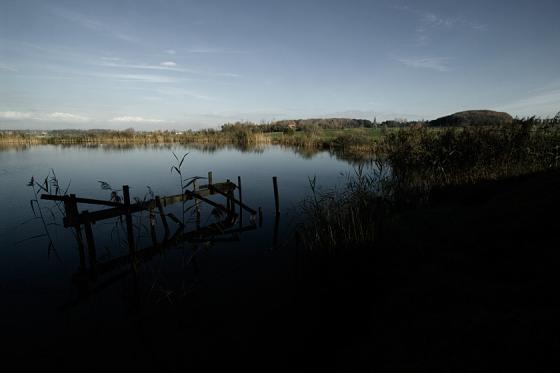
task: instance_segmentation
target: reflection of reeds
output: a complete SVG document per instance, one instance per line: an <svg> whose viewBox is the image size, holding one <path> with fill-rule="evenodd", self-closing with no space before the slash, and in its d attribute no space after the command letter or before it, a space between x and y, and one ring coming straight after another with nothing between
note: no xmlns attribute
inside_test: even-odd
<svg viewBox="0 0 560 373"><path fill-rule="evenodd" d="M77 131L62 131L50 131L46 134L30 133L26 131L12 131L0 132L0 144L26 144L30 145L47 144L80 144L84 145L109 144L131 145L154 144L238 144L243 146L270 143L270 138L261 133L256 133L245 131L228 132L208 130L177 132L165 131L139 132L128 130L123 131L103 130Z"/></svg>

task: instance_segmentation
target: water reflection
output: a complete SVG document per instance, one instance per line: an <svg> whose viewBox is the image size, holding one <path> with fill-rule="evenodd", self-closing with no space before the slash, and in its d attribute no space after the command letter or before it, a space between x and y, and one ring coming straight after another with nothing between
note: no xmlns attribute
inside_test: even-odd
<svg viewBox="0 0 560 373"><path fill-rule="evenodd" d="M374 155L370 153L357 150L333 148L329 149L321 149L313 147L305 147L263 144L245 145L235 144L192 143L183 145L175 143L173 144L142 144L94 143L86 144L31 145L27 144L0 144L0 152L14 151L19 152L23 152L42 147L49 146L61 149L75 150L86 149L113 152L140 151L165 151L170 152L178 148L183 148L195 150L202 153L211 154L220 151L236 151L242 153L257 154L261 154L272 147L276 147L287 152L292 152L299 155L304 159L311 159L319 154L327 153L339 160L348 162L357 165L367 162L373 159Z"/></svg>

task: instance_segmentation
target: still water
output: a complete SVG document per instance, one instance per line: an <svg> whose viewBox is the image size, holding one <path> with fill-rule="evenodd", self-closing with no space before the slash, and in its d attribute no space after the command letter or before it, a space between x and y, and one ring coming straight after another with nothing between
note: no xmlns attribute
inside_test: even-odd
<svg viewBox="0 0 560 373"><path fill-rule="evenodd" d="M249 150L230 148L209 149L178 146L113 147L100 145L91 147L69 146L41 146L0 148L0 284L2 293L1 324L4 338L9 338L16 355L25 351L39 351L52 341L67 340L76 335L89 335L118 326L154 305L173 304L196 294L197 303L215 306L243 303L277 304L290 297L290 284L294 282L293 270L295 253L293 247L285 244L301 218L301 200L310 194L309 178L315 177L319 186L324 189L340 186L353 171L353 165L327 152L307 154L275 146ZM62 228L62 216L52 201L39 200L53 245L49 247L42 220L35 218L30 201L35 198L32 187L26 186L32 176L41 181L55 171L60 188L81 197L109 200L111 191L100 188L100 181L104 181L117 191L129 184L132 198L150 198L150 192L161 196L178 194L181 190L179 176L169 170L176 162L173 152L179 157L188 152L181 169L183 177L206 176L208 171L213 171L213 183L242 178L243 202L254 209L263 208L263 226L218 240L184 243L153 258L132 271L130 265L122 271L105 275L84 285L77 285L73 279L79 267L77 245L71 229ZM105 261L126 255L126 232L121 221L117 218L93 224L98 260ZM135 216L136 243L139 248L151 245L150 236L146 229L146 213ZM281 216L278 222L278 242L273 241L275 224L272 176L278 177ZM209 208L202 207L201 225L210 224L214 219ZM223 328L246 328L237 322L227 323L222 314ZM181 204L168 208L177 216L181 216ZM100 207L80 205L80 210L96 210ZM158 237L162 238L162 227L158 220ZM244 223L250 223L246 213Z"/></svg>

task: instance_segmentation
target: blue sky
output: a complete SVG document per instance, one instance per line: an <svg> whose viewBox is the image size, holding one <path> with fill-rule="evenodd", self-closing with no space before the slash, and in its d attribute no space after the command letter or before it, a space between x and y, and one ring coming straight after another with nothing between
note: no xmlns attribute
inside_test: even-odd
<svg viewBox="0 0 560 373"><path fill-rule="evenodd" d="M531 115L552 116L560 109L560 1L385 1L310 1L304 0L262 1L103 1L41 1L0 1L0 128L184 128L218 127L225 122L238 120L265 121L288 118L330 117L430 119L456 111L480 108L503 110L519 116Z"/></svg>

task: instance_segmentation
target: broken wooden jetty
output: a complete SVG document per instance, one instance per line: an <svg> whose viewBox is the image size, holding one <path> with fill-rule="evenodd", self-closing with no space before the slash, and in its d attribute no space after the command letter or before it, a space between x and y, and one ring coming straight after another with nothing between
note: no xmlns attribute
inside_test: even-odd
<svg viewBox="0 0 560 373"><path fill-rule="evenodd" d="M78 274L80 278L94 279L99 275L110 272L129 263L137 264L146 261L165 250L184 242L196 243L223 239L223 235L230 235L256 229L258 216L259 226L262 226L262 209L255 210L243 203L242 197L241 180L239 176L236 184L229 180L218 183L212 183L212 172L208 172L207 185L196 186L196 179L191 190L185 190L180 194L168 196L157 196L148 200L131 202L129 185L122 186L123 201L110 201L78 197L74 194L64 195L41 194L41 199L62 202L65 214L63 221L64 227L74 229L80 258L80 269ZM98 261L92 225L100 221L121 217L125 217L129 254L103 262ZM150 230L152 246L138 250L134 240L134 227L132 221L132 214L149 211ZM190 231L185 231L185 223L171 213L165 213L165 206L187 201L194 201L196 228ZM200 203L208 204L221 220L203 227L200 226ZM158 215L165 233L163 239L158 240L155 227ZM78 206L83 204L108 207L97 211L79 210ZM275 206L278 217L278 194L275 176L274 178ZM243 211L249 214L249 225L243 226ZM211 199L211 195L225 198L225 203L219 203ZM170 220L177 225L175 232L171 235ZM82 227L85 234L85 246L82 233ZM238 193L238 198L233 194L236 189ZM239 227L233 228L237 222Z"/></svg>

